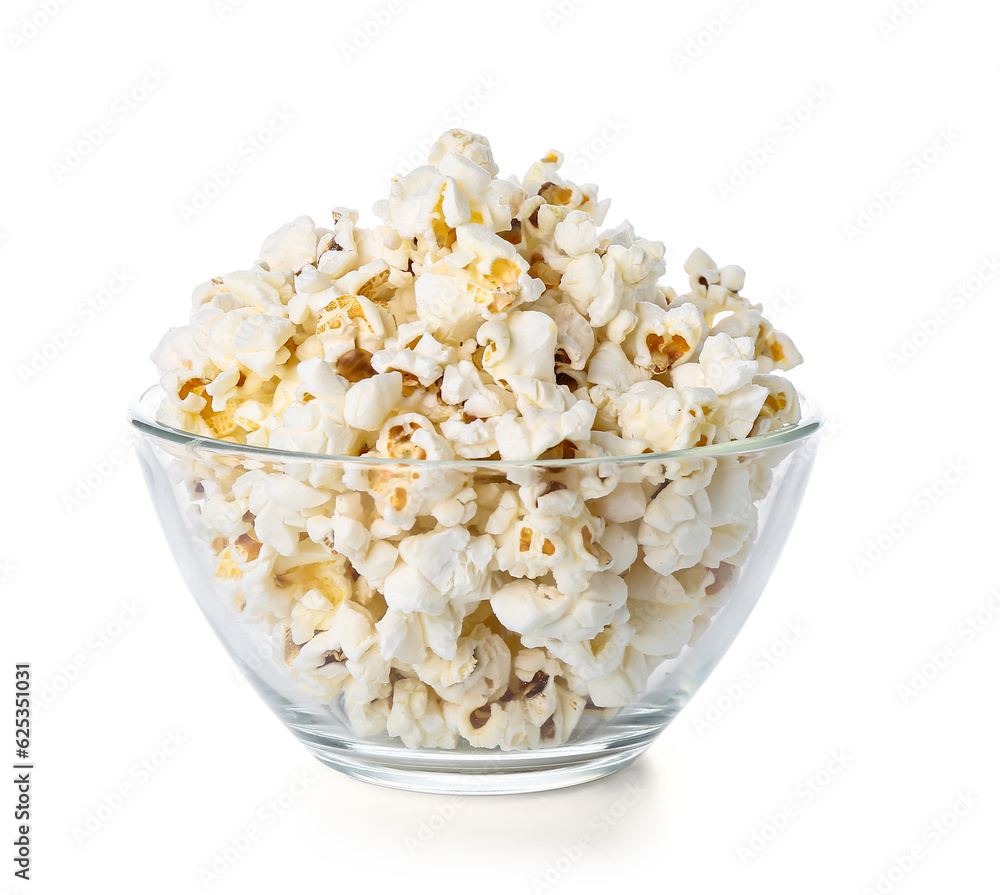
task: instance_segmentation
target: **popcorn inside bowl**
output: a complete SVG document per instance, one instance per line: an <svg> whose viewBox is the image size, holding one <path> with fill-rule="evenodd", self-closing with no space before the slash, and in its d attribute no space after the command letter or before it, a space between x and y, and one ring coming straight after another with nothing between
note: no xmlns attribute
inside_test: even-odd
<svg viewBox="0 0 1000 895"><path fill-rule="evenodd" d="M639 237L628 223L601 230L608 207L593 184L574 184L559 176L561 154L550 151L520 179L501 179L484 137L451 130L432 148L428 164L395 181L375 210L383 224L360 228L357 212L338 207L325 227L300 216L267 238L253 267L216 278L195 290L189 325L168 332L153 355L165 395L157 421L200 437L291 453L273 462L217 453L177 461L172 474L189 485L192 519L212 560L214 582L247 624L267 632L283 670L308 697L343 715L359 736L394 738L408 748L532 749L566 743L587 716L604 718L639 698L654 673L696 641L728 597L757 533L759 507L779 458L767 451L657 459L662 452L740 441L799 421L796 389L780 374L802 360L793 344L742 294L744 272L696 250L684 265L689 281L682 295L663 285L665 246ZM331 457L297 459L296 451Z"/></svg>

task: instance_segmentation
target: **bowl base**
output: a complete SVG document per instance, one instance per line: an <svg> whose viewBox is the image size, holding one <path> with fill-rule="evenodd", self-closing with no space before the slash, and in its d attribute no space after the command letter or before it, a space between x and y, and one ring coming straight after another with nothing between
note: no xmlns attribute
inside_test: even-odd
<svg viewBox="0 0 1000 895"><path fill-rule="evenodd" d="M537 792L582 784L613 774L627 767L649 747L650 741L625 746L583 751L579 754L568 754L566 749L536 750L520 753L502 753L484 752L480 755L465 753L415 751L403 756L401 749L373 750L369 743L362 752L344 744L331 745L309 737L304 743L322 763L357 780L397 789L429 793L463 795L488 795Z"/></svg>

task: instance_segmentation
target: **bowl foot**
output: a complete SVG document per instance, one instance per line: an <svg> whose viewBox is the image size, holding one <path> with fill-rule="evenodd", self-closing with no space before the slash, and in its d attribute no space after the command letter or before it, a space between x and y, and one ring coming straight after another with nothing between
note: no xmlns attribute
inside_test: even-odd
<svg viewBox="0 0 1000 895"><path fill-rule="evenodd" d="M322 742L312 737L302 737L305 744L322 763L355 779L387 787L418 792L464 795L483 795L536 792L578 785L610 775L627 767L648 748L650 741L617 746L607 745L595 749L595 743L580 744L583 748L564 747L526 752L495 753L489 750L478 753L402 749L359 744Z"/></svg>

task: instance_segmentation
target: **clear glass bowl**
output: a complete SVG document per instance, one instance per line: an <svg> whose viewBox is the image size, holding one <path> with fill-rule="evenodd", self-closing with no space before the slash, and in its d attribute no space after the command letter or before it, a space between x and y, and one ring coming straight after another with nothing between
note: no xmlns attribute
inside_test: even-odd
<svg viewBox="0 0 1000 895"><path fill-rule="evenodd" d="M361 780L407 789L451 793L495 793L543 790L589 781L621 769L641 754L693 696L737 636L770 576L793 522L811 469L819 414L805 406L801 423L744 440L667 453L596 459L565 457L527 462L344 458L257 448L190 435L155 422L161 391L148 390L129 412L144 473L164 530L186 581L218 638L270 708L321 762Z"/></svg>

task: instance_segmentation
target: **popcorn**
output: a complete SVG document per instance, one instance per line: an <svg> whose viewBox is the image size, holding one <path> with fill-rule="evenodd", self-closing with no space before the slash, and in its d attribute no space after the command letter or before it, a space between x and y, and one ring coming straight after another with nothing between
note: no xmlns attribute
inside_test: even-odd
<svg viewBox="0 0 1000 895"><path fill-rule="evenodd" d="M705 489L699 489L686 494L682 486L675 487L683 478L666 486L661 493L651 500L644 515L637 540L644 549L644 562L663 576L694 565L699 562L711 540L712 530L710 525L711 503Z"/></svg>
<svg viewBox="0 0 1000 895"><path fill-rule="evenodd" d="M594 704L601 707L619 707L627 705L635 699L645 688L649 675L649 668L645 654L634 646L628 645L616 667L603 677L588 681L590 697Z"/></svg>
<svg viewBox="0 0 1000 895"><path fill-rule="evenodd" d="M631 623L636 627L636 633L629 647L645 655L673 657L690 642L695 619L705 611L702 603L689 595L676 576L657 574L647 563L639 563L626 577L629 593L628 605Z"/></svg>
<svg viewBox="0 0 1000 895"><path fill-rule="evenodd" d="M307 216L300 216L292 222L281 227L266 239L261 249L261 261L266 264L269 270L277 272L286 270L299 271L306 265L315 264L318 239L314 222Z"/></svg>
<svg viewBox="0 0 1000 895"><path fill-rule="evenodd" d="M489 598L492 588L487 569L494 552L493 538L487 534L473 538L464 527L456 527L408 537L399 542L399 562L385 580L383 591L388 607L404 612L420 612L438 616L449 604L459 606Z"/></svg>
<svg viewBox="0 0 1000 895"><path fill-rule="evenodd" d="M430 683L441 698L450 702L477 700L482 704L501 695L507 690L511 672L511 658L510 649L501 637L482 624L478 624L458 643L459 650L456 658L450 661L436 657L415 667L422 679Z"/></svg>
<svg viewBox="0 0 1000 895"><path fill-rule="evenodd" d="M619 667L629 642L635 634L635 628L628 623L629 611L623 607L612 616L608 625L591 638L583 641L565 641L557 639L548 639L531 645L543 646L574 670L579 677L588 682L588 691L590 681L606 677Z"/></svg>
<svg viewBox="0 0 1000 895"><path fill-rule="evenodd" d="M464 614L449 604L441 614L434 616L419 612L406 612L390 609L376 625L380 638L381 655L386 659L397 659L401 662L414 664L426 661L429 655L435 654L445 659L453 659L457 656L459 638Z"/></svg>
<svg viewBox="0 0 1000 895"><path fill-rule="evenodd" d="M387 348L377 352L371 357L371 366L381 374L393 370L409 374L426 388L440 379L456 360L455 349L440 343L429 333L424 332L415 339L411 346L403 341L411 336L410 332L403 332L404 326Z"/></svg>
<svg viewBox="0 0 1000 895"><path fill-rule="evenodd" d="M238 499L245 495L249 512L254 516L254 529L261 542L273 547L280 555L289 556L294 554L299 542L298 534L306 525L307 511L320 507L330 499L328 494L303 484L288 476L279 473L267 474L252 470L237 480L233 487L233 493Z"/></svg>
<svg viewBox="0 0 1000 895"><path fill-rule="evenodd" d="M286 363L291 356L291 352L285 344L295 333L295 326L288 319L263 315L255 315L245 319L236 332L232 342L233 357L243 366L265 379L269 379L277 375L279 367Z"/></svg>
<svg viewBox="0 0 1000 895"><path fill-rule="evenodd" d="M152 354L164 392L159 421L203 437L288 453L180 458L171 473L191 497L191 515L221 595L277 652L279 668L315 703L346 719L357 736L396 741L409 749L537 749L561 745L641 698L651 676L695 642L729 598L757 532L759 503L768 494L778 453L661 457L656 454L741 440L796 423L801 413L795 387L780 374L802 361L794 344L744 295L745 272L696 250L686 260L684 294L659 283L666 269L664 243L642 238L628 221L601 231L609 206L593 184L575 184L559 175L562 154L549 151L519 178L501 178L487 139L451 129L433 145L426 164L395 180L374 210L382 223L360 227L358 212L337 206L325 228L303 215L268 236L251 268L215 277L194 290L189 325L169 330ZM330 455L329 464L298 453Z"/></svg>
<svg viewBox="0 0 1000 895"><path fill-rule="evenodd" d="M528 406L524 408L519 417L514 411L508 411L496 422L495 437L498 455L504 460L529 460L541 456L544 452L565 442L585 441L596 417L596 408L587 402L577 401L564 411Z"/></svg>
<svg viewBox="0 0 1000 895"><path fill-rule="evenodd" d="M505 322L496 321L483 324L478 330L477 341L484 346L483 363L486 369L500 386L511 389L517 395L529 390L529 382L555 382L554 357L558 334L556 323L548 316L538 311L513 311Z"/></svg>
<svg viewBox="0 0 1000 895"><path fill-rule="evenodd" d="M344 406L344 420L347 425L357 430L370 431L378 431L402 397L403 383L402 375L397 371L385 372L355 383L347 393Z"/></svg>
<svg viewBox="0 0 1000 895"><path fill-rule="evenodd" d="M515 581L501 588L491 599L491 604L498 620L507 628L522 635L522 642L528 647L542 645L536 641L576 642L594 638L610 624L627 599L627 588L621 577L607 573L597 573L591 576L589 588L578 594L567 594L550 585L539 585L534 580Z"/></svg>
<svg viewBox="0 0 1000 895"><path fill-rule="evenodd" d="M557 247L566 254L572 256L581 256L596 252L599 246L596 224L589 214L580 210L576 210L567 215L565 219L557 224L554 231L554 241Z"/></svg>
<svg viewBox="0 0 1000 895"><path fill-rule="evenodd" d="M470 744L482 748L494 748L499 747L505 751L518 748L528 735L527 724L523 707L517 703L500 704L496 702L476 705L477 699L465 699L461 704L445 703L445 717L449 725Z"/></svg>
<svg viewBox="0 0 1000 895"><path fill-rule="evenodd" d="M695 305L688 303L678 305L667 310L652 302L639 301L635 308L637 319L636 325L626 338L624 348L634 364L640 367L651 368L654 373L662 373L674 366L686 363L699 348L706 328L704 318Z"/></svg>
<svg viewBox="0 0 1000 895"><path fill-rule="evenodd" d="M557 333L555 356L556 363L573 370L584 370L595 346L596 338L593 330L585 318L569 305L557 304L546 311L556 323Z"/></svg>
<svg viewBox="0 0 1000 895"><path fill-rule="evenodd" d="M455 152L476 164L482 168L493 177L497 177L499 170L494 161L490 145L484 137L458 129L453 129L444 133L431 148L429 156L430 165L439 165L447 152Z"/></svg>
<svg viewBox="0 0 1000 895"><path fill-rule="evenodd" d="M391 706L386 722L386 733L390 736L398 736L408 748L454 748L458 738L456 732L449 727L444 718L440 703L426 685L416 680L401 679L393 686Z"/></svg>

